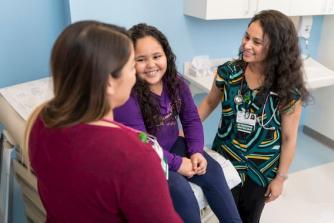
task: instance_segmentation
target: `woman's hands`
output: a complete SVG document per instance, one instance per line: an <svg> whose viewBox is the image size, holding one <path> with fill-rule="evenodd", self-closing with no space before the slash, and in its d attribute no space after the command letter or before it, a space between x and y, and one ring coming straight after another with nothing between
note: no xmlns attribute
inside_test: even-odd
<svg viewBox="0 0 334 223"><path fill-rule="evenodd" d="M278 198L281 194L283 190L283 187L284 179L278 176L276 178L272 180L270 184L268 186L267 190L265 194L265 202L267 203L272 201Z"/></svg>
<svg viewBox="0 0 334 223"><path fill-rule="evenodd" d="M202 175L206 173L207 162L203 155L200 153L195 153L190 156L190 159L185 157L182 158L182 162L180 167L177 172L184 176L188 177L189 178L193 177L193 175Z"/></svg>

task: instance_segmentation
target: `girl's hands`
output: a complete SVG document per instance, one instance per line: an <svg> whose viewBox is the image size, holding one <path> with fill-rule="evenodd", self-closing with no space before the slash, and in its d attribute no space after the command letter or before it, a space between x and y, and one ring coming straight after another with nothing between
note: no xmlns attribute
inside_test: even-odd
<svg viewBox="0 0 334 223"><path fill-rule="evenodd" d="M190 159L185 157L182 158L182 162L180 167L177 172L186 177L190 178L197 174L198 175L202 175L206 173L207 163L206 159L204 157L201 153L195 153L190 156Z"/></svg>
<svg viewBox="0 0 334 223"><path fill-rule="evenodd" d="M190 159L192 163L192 167L194 172L198 175L202 175L206 173L207 163L207 161L201 153L195 153L190 156Z"/></svg>
<svg viewBox="0 0 334 223"><path fill-rule="evenodd" d="M191 160L185 157L184 158L183 156L181 165L177 172L182 175L187 177L190 178L195 174L195 170L194 172L193 167Z"/></svg>

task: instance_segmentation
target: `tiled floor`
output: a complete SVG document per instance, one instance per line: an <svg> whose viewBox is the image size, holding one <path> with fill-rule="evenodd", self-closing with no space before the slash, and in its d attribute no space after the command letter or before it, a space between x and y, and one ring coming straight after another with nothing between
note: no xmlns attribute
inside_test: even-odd
<svg viewBox="0 0 334 223"><path fill-rule="evenodd" d="M295 223L299 222L306 223L334 223L334 195L333 191L334 183L334 162L329 163L292 173L289 180L285 184L285 189L282 195L274 202L268 204L264 211L261 219L261 223Z"/></svg>
<svg viewBox="0 0 334 223"><path fill-rule="evenodd" d="M291 168L291 173L289 178L285 184L284 192L280 198L273 202L268 204L265 208L262 216L261 223L316 223L334 223L334 195L333 191L334 185L334 148L330 148L324 145L310 137L300 132L297 147L297 152Z"/></svg>

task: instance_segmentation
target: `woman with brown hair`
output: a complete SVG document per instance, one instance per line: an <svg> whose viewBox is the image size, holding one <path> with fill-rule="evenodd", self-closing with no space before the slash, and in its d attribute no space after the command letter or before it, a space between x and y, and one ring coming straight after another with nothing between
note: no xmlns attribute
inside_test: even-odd
<svg viewBox="0 0 334 223"><path fill-rule="evenodd" d="M134 53L133 46L126 31L122 28L116 26L93 21L82 21L71 25L65 29L56 41L52 51L51 63L54 97L35 111L29 120L26 136L32 170L36 174L39 193L47 214L47 222L182 222L174 210L169 194L165 176L160 165L161 161L150 145L141 141L138 132L113 120L113 109L123 104L129 97L132 88L135 82Z"/></svg>

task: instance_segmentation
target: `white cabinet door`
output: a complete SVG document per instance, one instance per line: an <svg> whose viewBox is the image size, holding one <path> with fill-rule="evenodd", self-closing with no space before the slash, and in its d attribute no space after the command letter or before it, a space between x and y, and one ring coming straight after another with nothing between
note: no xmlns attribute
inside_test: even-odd
<svg viewBox="0 0 334 223"><path fill-rule="evenodd" d="M278 10L289 16L296 16L319 15L334 14L334 0L184 0L184 14L207 20L227 19L250 18L256 13L262 10L269 9L273 9Z"/></svg>
<svg viewBox="0 0 334 223"><path fill-rule="evenodd" d="M226 18L230 19L237 18L249 18L253 16L256 10L257 4L257 0L209 0L210 4L208 4L208 6L207 11L210 19Z"/></svg>
<svg viewBox="0 0 334 223"><path fill-rule="evenodd" d="M274 9L280 11L285 14L288 15L290 15L290 10L291 4L290 6L291 0L258 0L257 12L258 11L269 9ZM308 1L310 0L306 0L304 1Z"/></svg>
<svg viewBox="0 0 334 223"><path fill-rule="evenodd" d="M322 14L334 14L334 0L327 0L326 3L325 12Z"/></svg>
<svg viewBox="0 0 334 223"><path fill-rule="evenodd" d="M184 0L184 14L204 19L209 20L225 19L248 18L252 17L256 11L257 7L257 0Z"/></svg>
<svg viewBox="0 0 334 223"><path fill-rule="evenodd" d="M328 0L291 0L291 15L295 16L314 15L320 15L325 14L326 9Z"/></svg>

